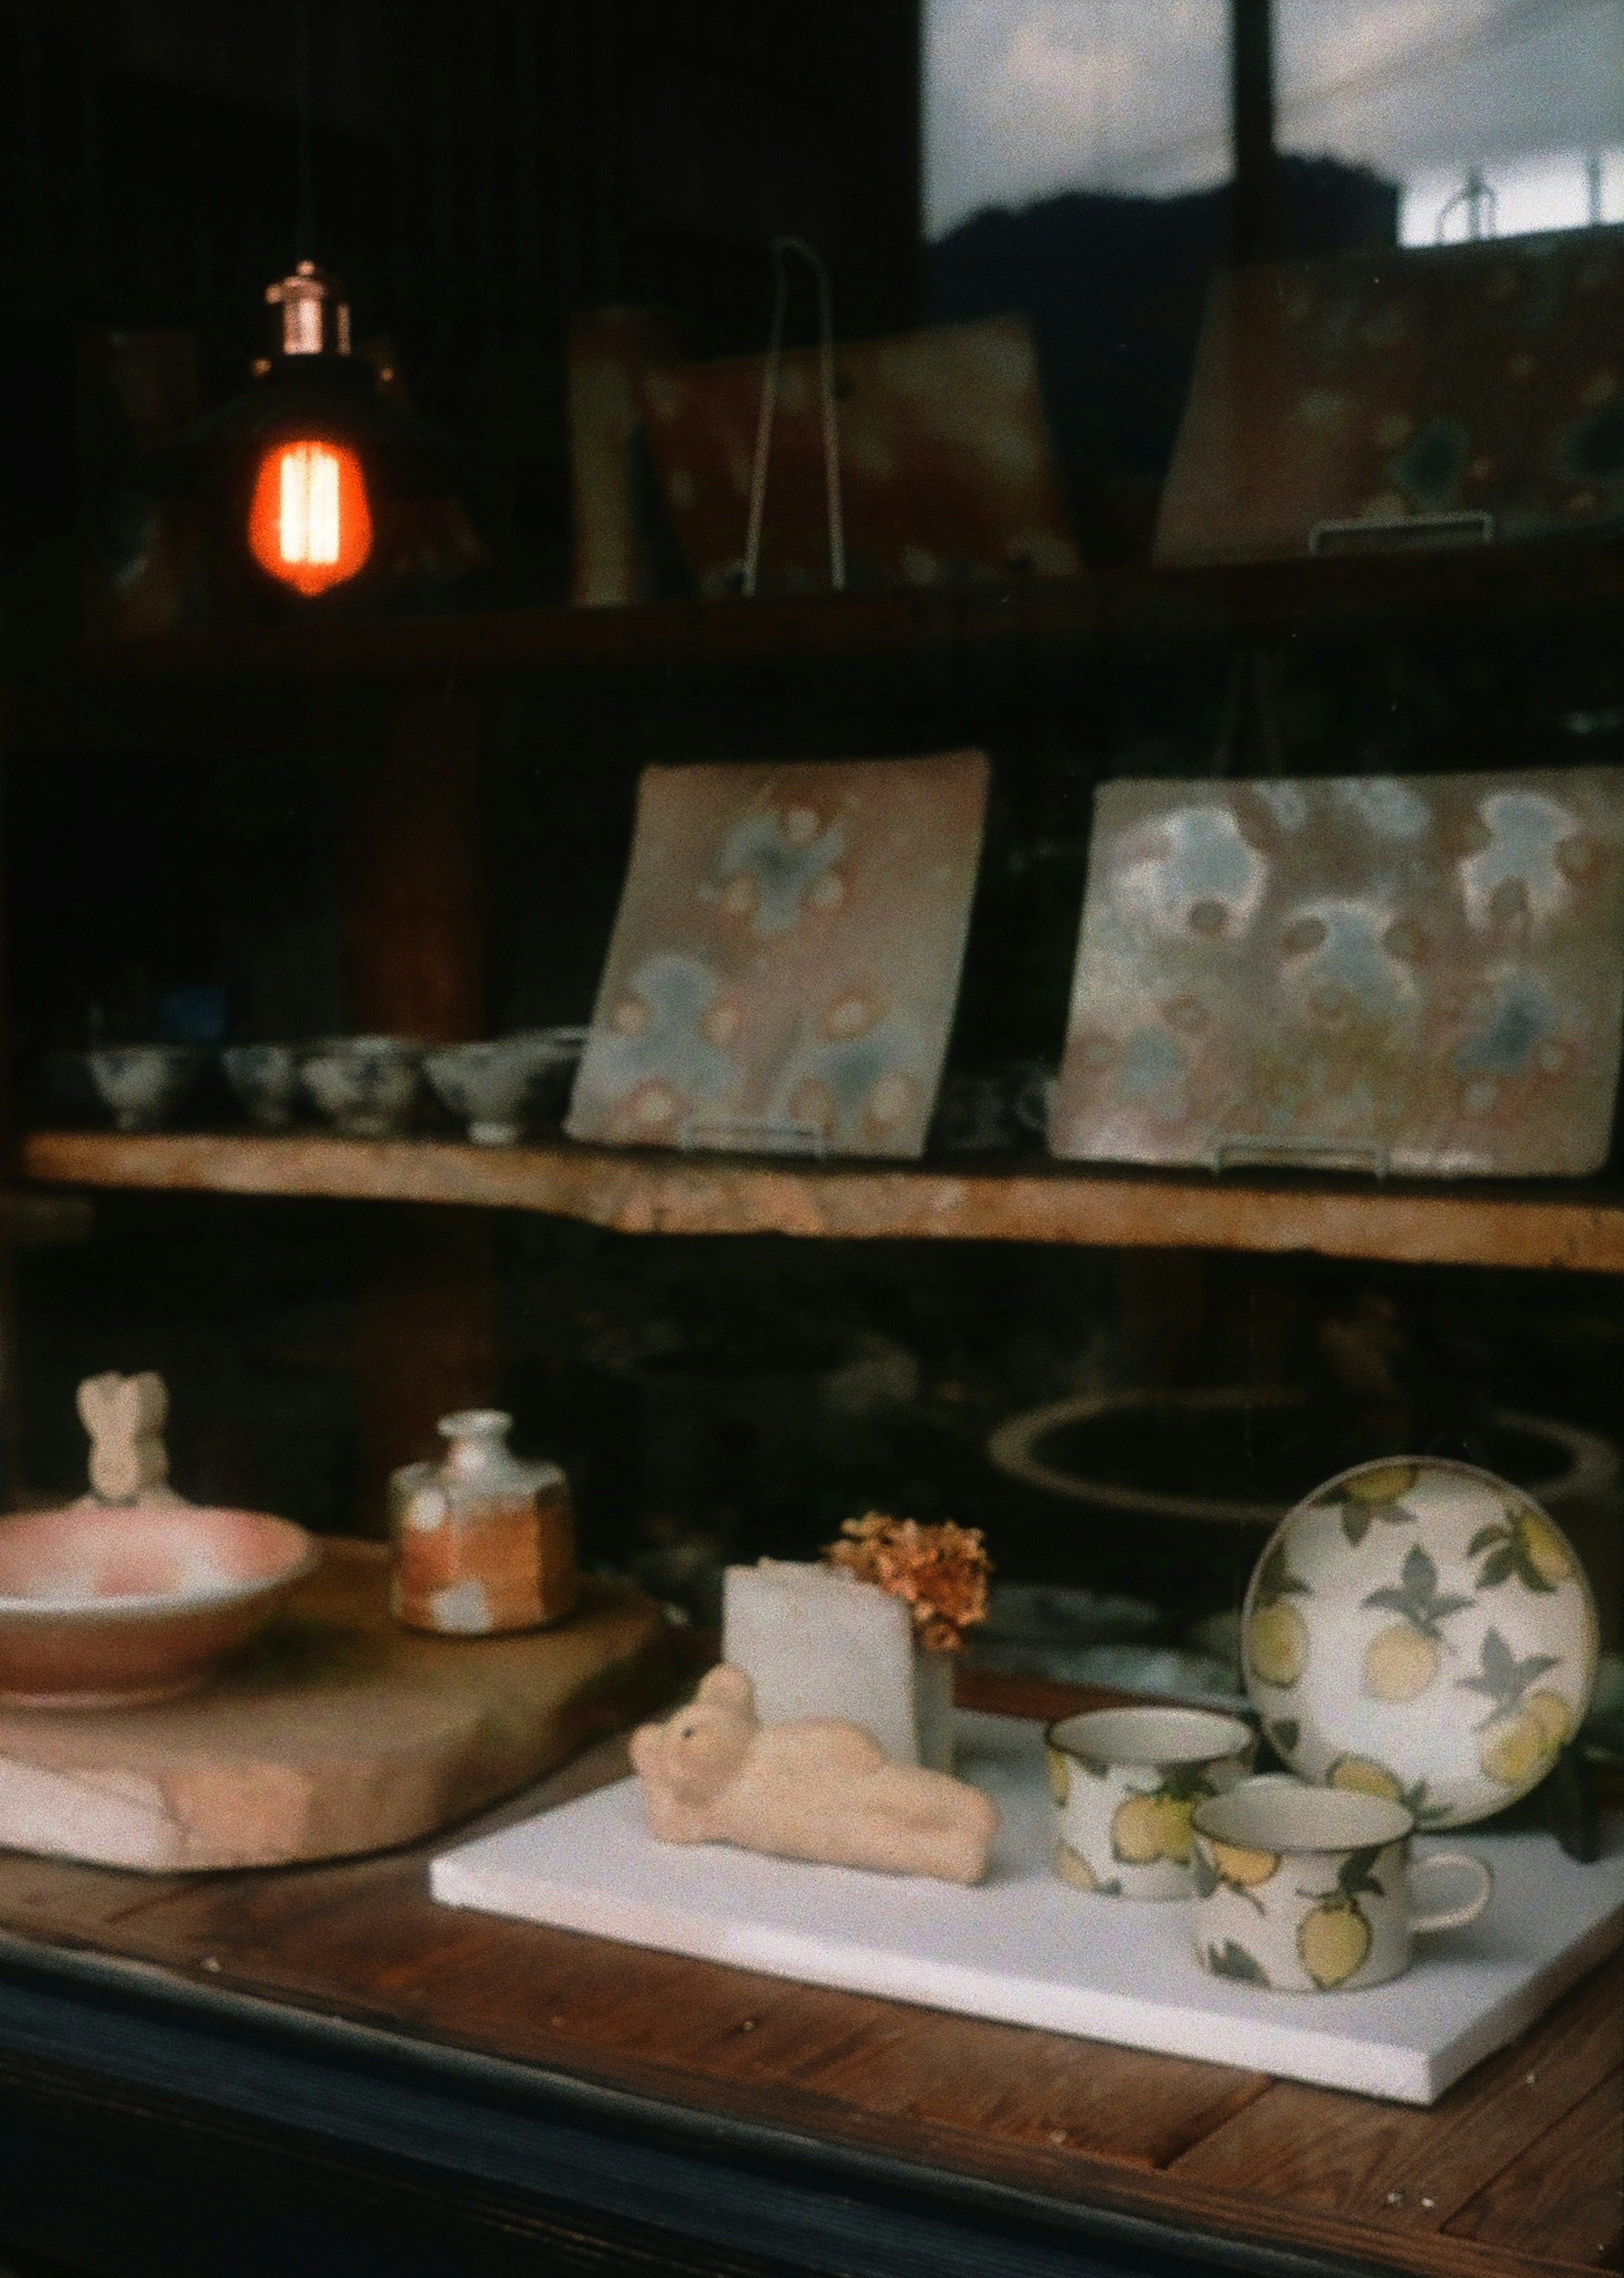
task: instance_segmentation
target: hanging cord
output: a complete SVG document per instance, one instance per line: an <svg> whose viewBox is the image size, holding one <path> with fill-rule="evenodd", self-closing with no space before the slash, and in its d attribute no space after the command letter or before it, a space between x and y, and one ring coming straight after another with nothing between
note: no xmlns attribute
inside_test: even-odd
<svg viewBox="0 0 1624 2278"><path fill-rule="evenodd" d="M297 187L298 191L295 261L315 258L313 125L313 94L308 0L294 0L294 46Z"/></svg>
<svg viewBox="0 0 1624 2278"><path fill-rule="evenodd" d="M793 252L804 259L813 272L818 297L820 387L831 586L836 592L846 590L846 570L839 456L831 282L824 263L811 244L796 236L779 236L770 245L776 289L757 425L742 578L742 594L753 598L756 591L772 431L776 411L789 290L786 256Z"/></svg>

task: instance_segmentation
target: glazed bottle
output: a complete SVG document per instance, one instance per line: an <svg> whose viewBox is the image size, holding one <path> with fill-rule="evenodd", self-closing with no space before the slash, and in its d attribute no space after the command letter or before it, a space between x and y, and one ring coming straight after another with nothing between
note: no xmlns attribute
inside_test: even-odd
<svg viewBox="0 0 1624 2278"><path fill-rule="evenodd" d="M438 1428L449 1444L441 1462L410 1464L391 1475L390 1496L394 1550L391 1604L395 1617L407 1627L448 1635L489 1636L535 1628L558 1621L573 1610L578 1591L572 1503L564 1473L552 1462L518 1460L506 1445L512 1418L495 1410L469 1410L441 1418Z"/></svg>

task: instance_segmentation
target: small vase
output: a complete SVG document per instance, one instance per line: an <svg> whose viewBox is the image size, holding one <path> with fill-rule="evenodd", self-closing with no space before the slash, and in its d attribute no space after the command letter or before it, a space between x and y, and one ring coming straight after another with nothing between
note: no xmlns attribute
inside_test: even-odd
<svg viewBox="0 0 1624 2278"><path fill-rule="evenodd" d="M915 1643L914 1648L914 1698L918 1763L928 1769L951 1773L954 1768L954 1665L956 1656L951 1652L931 1651Z"/></svg>
<svg viewBox="0 0 1624 2278"><path fill-rule="evenodd" d="M516 1459L505 1443L512 1418L502 1411L474 1410L444 1417L438 1428L450 1444L440 1464L412 1464L393 1473L389 1489L395 1553L391 1601L394 1617L407 1627L449 1635L490 1636L540 1627L558 1621L573 1610L578 1590L572 1506L566 1477L555 1464Z"/></svg>

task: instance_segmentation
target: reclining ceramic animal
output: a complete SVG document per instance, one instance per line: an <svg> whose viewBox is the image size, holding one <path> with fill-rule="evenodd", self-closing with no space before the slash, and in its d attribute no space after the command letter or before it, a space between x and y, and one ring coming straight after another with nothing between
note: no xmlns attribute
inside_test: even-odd
<svg viewBox="0 0 1624 2278"><path fill-rule="evenodd" d="M851 1722L807 1718L763 1726L757 1719L752 1683L744 1671L724 1663L709 1672L692 1703L663 1724L645 1724L632 1736L631 1761L641 1779L650 1826L658 1839L675 1842L723 1842L790 1858L968 1883L982 1879L1000 1816L988 1796L946 1774L893 1762L867 1730Z"/></svg>

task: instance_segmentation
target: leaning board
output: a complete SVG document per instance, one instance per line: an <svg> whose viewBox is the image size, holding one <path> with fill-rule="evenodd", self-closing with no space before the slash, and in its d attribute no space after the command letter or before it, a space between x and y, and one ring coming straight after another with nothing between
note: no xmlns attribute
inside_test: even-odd
<svg viewBox="0 0 1624 2278"><path fill-rule="evenodd" d="M1476 1925L1422 1941L1412 1972L1386 1987L1320 1996L1275 1994L1207 1975L1194 1961L1183 1905L1128 1902L1076 1893L1049 1871L1053 1831L1039 1725L961 1711L959 1770L997 1797L1006 1820L987 1883L978 1889L776 1860L722 1847L658 1845L647 1831L638 1783L629 1779L441 1855L432 1863L431 1892L440 1902L590 1932L788 1977L1175 2054L1251 2066L1282 2075L1423 2105L1532 2022L1571 1984L1624 1939L1624 1827L1613 1828L1606 1858L1591 1867L1574 1864L1548 1835L1452 1837L1492 1864L1497 1896Z"/></svg>
<svg viewBox="0 0 1624 2278"><path fill-rule="evenodd" d="M672 1689L670 1632L659 1608L631 1586L588 1578L577 1612L553 1630L496 1639L440 1639L402 1631L387 1614L388 1553L380 1545L329 1538L321 1566L292 1595L284 1612L208 1690L168 1705L108 1711L50 1712L0 1707L0 1846L113 1866L162 1871L281 1865L363 1853L424 1837L536 1778L600 1732L616 1729Z"/></svg>

